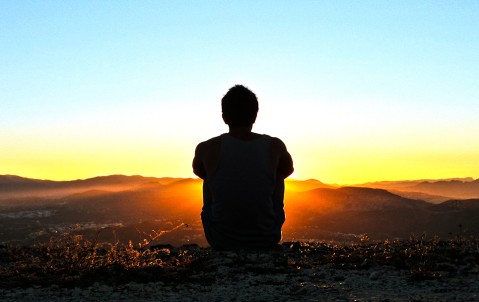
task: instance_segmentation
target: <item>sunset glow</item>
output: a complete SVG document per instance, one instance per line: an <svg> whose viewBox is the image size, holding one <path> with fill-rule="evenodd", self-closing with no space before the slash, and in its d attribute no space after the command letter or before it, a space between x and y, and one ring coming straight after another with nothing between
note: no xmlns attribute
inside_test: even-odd
<svg viewBox="0 0 479 302"><path fill-rule="evenodd" d="M114 4L94 1L66 2L31 2L3 1L0 7L0 173L41 179L68 180L115 174L154 176L194 177L190 164L197 143L228 131L221 118L220 99L233 84L245 84L257 94L260 108L254 131L282 138L294 158L295 179L317 179L329 184L356 184L370 181L467 177L479 178L479 84L479 30L479 4L475 2L310 1L306 2L249 1L231 2L139 2L118 1Z"/></svg>

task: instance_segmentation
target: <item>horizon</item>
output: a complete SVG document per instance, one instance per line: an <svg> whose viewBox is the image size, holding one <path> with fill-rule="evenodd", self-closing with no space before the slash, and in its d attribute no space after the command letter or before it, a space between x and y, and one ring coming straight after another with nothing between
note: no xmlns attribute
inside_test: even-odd
<svg viewBox="0 0 479 302"><path fill-rule="evenodd" d="M137 176L114 175L69 182L54 182L11 178L0 175L0 204L3 210L0 217L6 228L0 237L0 242L38 242L49 239L52 234L59 234L74 229L84 235L96 240L100 229L104 242L141 242L144 234L157 229L170 229L175 225L187 224L189 226L172 236L162 238L164 244L201 243L206 244L201 221L202 197L202 181L198 179L144 178ZM479 195L479 181L459 181L461 182L411 182L367 184L354 186L333 186L316 181L287 180L283 207L287 217L282 229L286 237L307 240L359 239L361 235L367 233L369 237L378 239L407 238L413 234L429 233L439 236L454 236L451 232L459 227L462 235L464 230L476 235L479 226L477 218Z"/></svg>
<svg viewBox="0 0 479 302"><path fill-rule="evenodd" d="M328 183L316 178L301 179L289 177L285 179L286 182L291 181L307 182L308 181L317 181L326 185L330 185L334 186L343 187L358 185L379 183L388 182L421 182L434 181L432 182L441 181L451 181L455 180L462 181L474 181L479 180L475 178L471 177L454 177L450 178L430 179L413 179L391 180L378 180L361 183L340 184L336 183ZM25 179L48 181L61 182L68 182L79 181L97 178L102 178L117 176L131 177L154 178L160 179L169 178L181 180L187 179L203 181L202 179L196 176L192 177L182 177L160 176L148 176L136 174L134 175L117 174L101 175L90 177L85 178L65 179L60 180L40 178L33 178L19 175L7 174L0 174L0 177L4 176L9 177L17 177Z"/></svg>
<svg viewBox="0 0 479 302"><path fill-rule="evenodd" d="M344 1L295 3L271 1L217 2L140 2L117 1L113 4L93 1L69 2L5 2L0 3L0 120L0 173L37 179L60 180L83 179L104 175L166 175L183 178L194 177L191 164L196 144L228 131L221 118L220 99L232 85L243 84L258 95L260 110L253 131L278 137L284 141L293 158L295 169L292 179L316 179L329 184L356 184L379 181L396 181L424 179L479 178L479 141L476 134L479 130L479 87L475 81L479 76L478 2L425 1L421 2Z"/></svg>

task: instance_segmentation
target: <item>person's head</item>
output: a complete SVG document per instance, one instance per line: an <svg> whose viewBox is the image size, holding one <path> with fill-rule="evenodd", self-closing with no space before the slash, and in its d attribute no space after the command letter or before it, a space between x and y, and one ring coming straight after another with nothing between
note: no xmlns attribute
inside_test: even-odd
<svg viewBox="0 0 479 302"><path fill-rule="evenodd" d="M241 85L236 85L230 89L222 99L221 103L222 107L223 118L226 124L231 127L248 127L253 125L256 119L258 108L258 101L256 95L249 89Z"/></svg>

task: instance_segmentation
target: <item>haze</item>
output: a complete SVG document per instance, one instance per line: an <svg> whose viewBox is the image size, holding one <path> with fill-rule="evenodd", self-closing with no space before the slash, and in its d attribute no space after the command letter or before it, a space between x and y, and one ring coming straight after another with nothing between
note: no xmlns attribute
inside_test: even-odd
<svg viewBox="0 0 479 302"><path fill-rule="evenodd" d="M206 245L200 215L202 204L202 180L196 179L148 178L137 176L114 175L83 180L59 182L30 179L9 175L0 175L0 244L16 242L23 244L50 240L53 236L67 232L75 232L101 242L142 242L152 231L165 231L157 243L179 245L187 243ZM358 240L361 234L367 233L369 237L378 240L405 238L419 234L437 235L444 239L455 236L460 232L461 236L476 235L479 231L479 180L466 179L370 183L354 187L337 187L314 180L303 181L287 180L285 202L286 221L282 229L284 241Z"/></svg>

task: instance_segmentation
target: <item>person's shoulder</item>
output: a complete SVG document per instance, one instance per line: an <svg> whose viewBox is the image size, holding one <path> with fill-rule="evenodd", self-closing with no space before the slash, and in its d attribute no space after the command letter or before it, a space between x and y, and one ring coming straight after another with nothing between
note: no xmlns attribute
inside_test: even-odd
<svg viewBox="0 0 479 302"><path fill-rule="evenodd" d="M279 151L286 150L286 146L284 142L280 139L276 137L273 137L269 136L269 137L271 141L272 148Z"/></svg>
<svg viewBox="0 0 479 302"><path fill-rule="evenodd" d="M221 140L222 135L221 135L209 139L205 141L200 143L198 146L202 145L200 146L204 147L213 146L218 144L222 141Z"/></svg>
<svg viewBox="0 0 479 302"><path fill-rule="evenodd" d="M199 152L203 152L203 151L207 152L214 148L215 148L221 144L221 135L209 139L198 144L196 148L196 151Z"/></svg>
<svg viewBox="0 0 479 302"><path fill-rule="evenodd" d="M271 137L271 153L273 157L278 159L276 171L278 176L282 177L283 179L287 177L292 174L294 170L292 158L288 151L284 142L280 139L275 137Z"/></svg>

